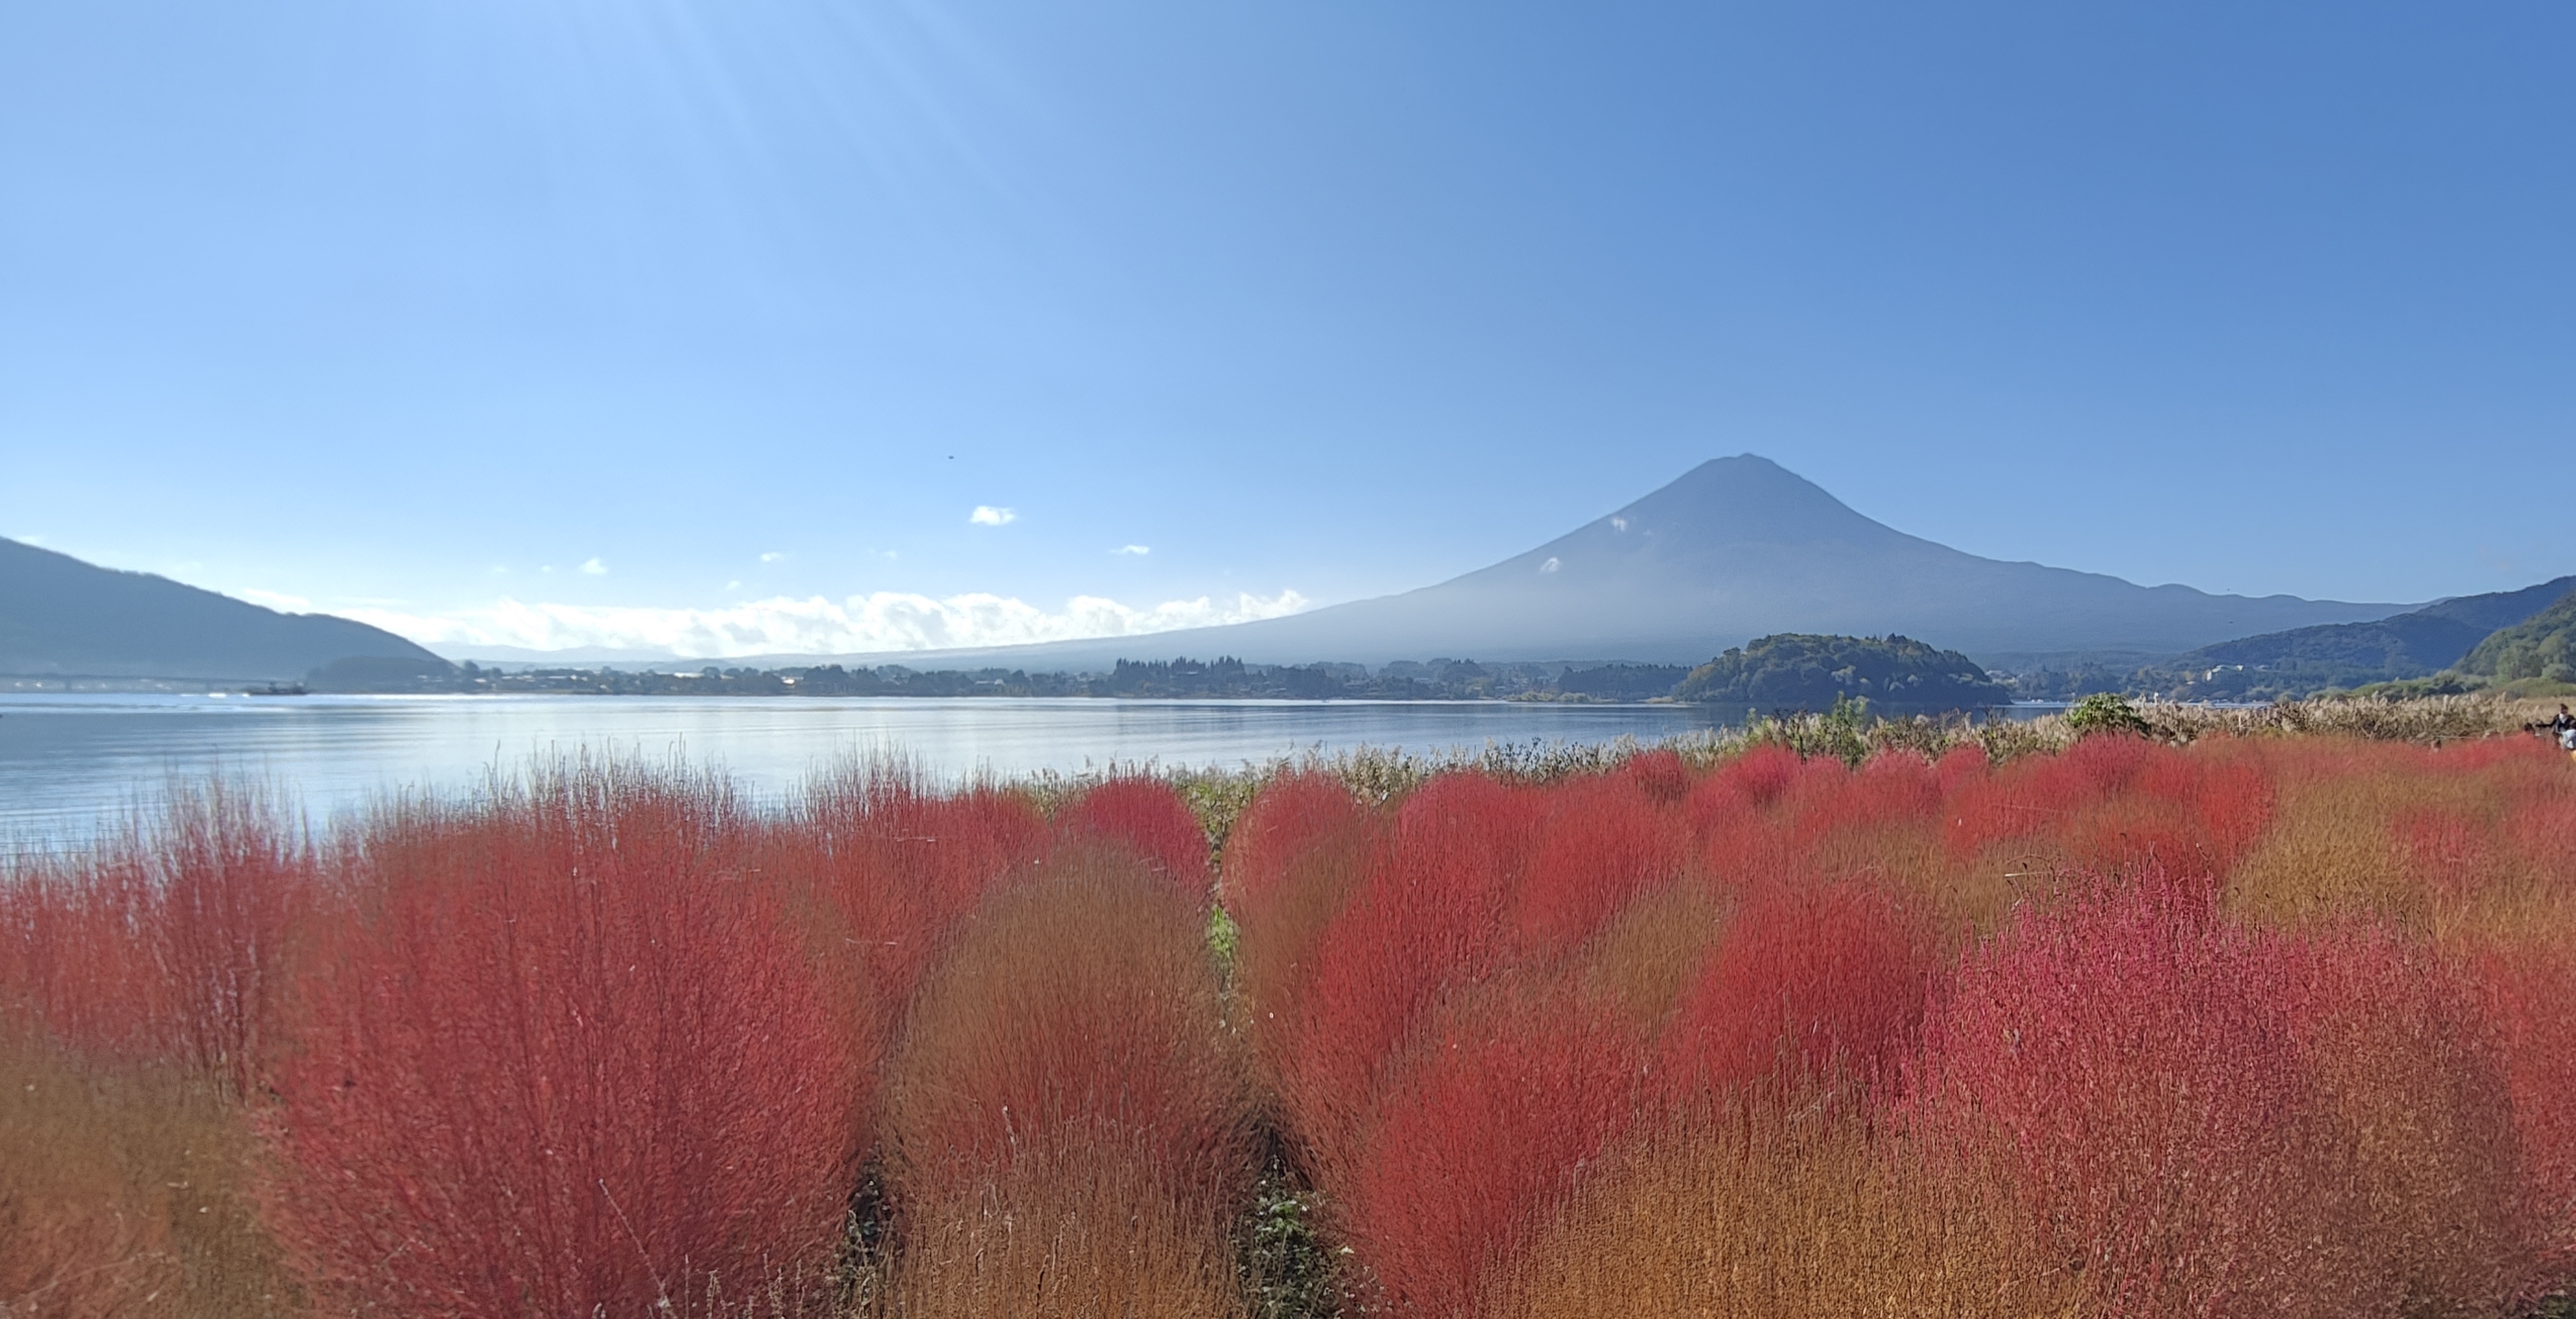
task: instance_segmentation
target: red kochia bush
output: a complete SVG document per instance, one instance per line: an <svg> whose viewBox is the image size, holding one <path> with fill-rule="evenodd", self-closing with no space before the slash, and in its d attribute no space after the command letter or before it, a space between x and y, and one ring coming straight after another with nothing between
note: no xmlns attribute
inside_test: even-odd
<svg viewBox="0 0 2576 1319"><path fill-rule="evenodd" d="M1687 805L1695 826L1701 826L1707 817L1749 807L1766 806L1778 799L1805 770L1805 763L1795 751L1775 743L1757 746L1725 764L1691 791Z"/></svg>
<svg viewBox="0 0 2576 1319"><path fill-rule="evenodd" d="M1928 939L1885 895L1854 883L1812 883L1768 885L1748 895L1729 922L1721 942L1683 997L1665 1038L1663 1075L1671 1099L1695 1107L1744 1088L1769 1089L1841 1074L1865 1081L1878 1079L1912 1045L1922 1019L1932 967Z"/></svg>
<svg viewBox="0 0 2576 1319"><path fill-rule="evenodd" d="M1275 1089L1290 1069L1316 947L1325 929L1367 872L1385 822L1336 777L1310 771L1280 776L1259 791L1229 832L1224 854L1222 900L1239 933L1230 978L1240 1026L1253 1047L1252 1060L1260 1077Z"/></svg>
<svg viewBox="0 0 2576 1319"><path fill-rule="evenodd" d="M1660 805L1677 805L1685 799L1693 784L1693 777L1678 752L1661 748L1635 753L1620 764L1618 773L1630 780L1651 800Z"/></svg>
<svg viewBox="0 0 2576 1319"><path fill-rule="evenodd" d="M2547 1253L2538 1280L2547 1287L2576 1287L2576 941L2563 931L2551 931L2552 937L2521 940L2481 950L2470 962L2503 1045L2507 1086L2521 1146L2525 1193L2534 1225L2543 1236Z"/></svg>
<svg viewBox="0 0 2576 1319"><path fill-rule="evenodd" d="M1683 810L1709 876L1724 887L1739 889L1803 877L1809 868L1802 844L1822 829L1783 827L1782 818L1803 816L1830 826L1833 809L1853 779L1841 761L1825 758L1808 761L1784 747L1762 745L1722 767L1691 791Z"/></svg>
<svg viewBox="0 0 2576 1319"><path fill-rule="evenodd" d="M957 925L997 882L1030 872L1047 846L1047 821L1024 796L983 787L941 795L901 771L861 764L813 784L795 814L771 835L765 869L792 884L818 890L844 923L868 973L873 1000L897 1016Z"/></svg>
<svg viewBox="0 0 2576 1319"><path fill-rule="evenodd" d="M76 1050L96 1056L161 1057L173 1050L171 994L150 936L157 930L164 905L138 850L120 847L77 860L50 858L10 874L0 885L0 1026L51 1037Z"/></svg>
<svg viewBox="0 0 2576 1319"><path fill-rule="evenodd" d="M1613 1013L1565 992L1522 994L1497 986L1447 1004L1408 1052L1409 1065L1388 1091L1343 1195L1341 1223L1371 1273L1401 1313L1444 1317L1466 1313L1494 1267L1509 1265L1585 1167L1598 1159L1635 1118L1645 1059L1642 1045Z"/></svg>
<svg viewBox="0 0 2576 1319"><path fill-rule="evenodd" d="M216 783L200 794L174 799L151 845L161 870L158 952L170 987L176 1050L182 1059L241 1094L254 1092L281 1027L289 948L315 909L318 887L314 864L263 797Z"/></svg>
<svg viewBox="0 0 2576 1319"><path fill-rule="evenodd" d="M2521 1158L2501 1043L2472 982L2425 947L2382 927L2358 925L2311 931L2293 945L2301 973L2284 998L2297 1021L2315 1108L2327 1141L2321 1195L2330 1218L2315 1249L2339 1258L2354 1284L2355 1313L2468 1315L2505 1313L2513 1296L2532 1282L2540 1235L2522 1185Z"/></svg>
<svg viewBox="0 0 2576 1319"><path fill-rule="evenodd" d="M829 1257L853 1160L850 1135L863 1080L775 900L732 866L736 818L717 785L653 781L587 768L541 776L534 788L446 819L416 817L377 826L362 841L365 914L316 986L303 1050L281 1069L273 1133L285 1159L271 1206L296 1258L331 1304L474 1316L632 1314L694 1303L718 1281L738 1288L783 1280Z"/></svg>
<svg viewBox="0 0 2576 1319"><path fill-rule="evenodd" d="M1445 984L1472 980L1493 963L1500 921L1520 868L1538 797L1534 791L1513 791L1480 774L1452 773L1432 779L1407 799L1363 886L1323 931L1296 1015L1281 1084L1295 1125L1325 1162L1350 1156L1351 1131L1378 1088L1386 1061L1421 1012Z"/></svg>
<svg viewBox="0 0 2576 1319"><path fill-rule="evenodd" d="M1651 794L1646 780L1623 774L1582 777L1548 790L1513 907L1513 932L1522 951L1543 956L1570 952L1637 893L1676 876L1688 849L1677 814Z"/></svg>
<svg viewBox="0 0 2576 1319"><path fill-rule="evenodd" d="M0 1012L86 1053L182 1063L242 1095L253 1090L283 1009L288 952L311 912L317 891L314 858L259 791L218 781L173 795L146 824L82 857L49 860L0 881Z"/></svg>
<svg viewBox="0 0 2576 1319"><path fill-rule="evenodd" d="M1813 841L1834 830L1885 825L1934 818L1941 803L1941 776L1934 766L1920 754L1892 749L1872 756L1856 773L1845 772L1836 761L1814 760L1784 797L1784 808L1791 817L1790 831L1802 841Z"/></svg>
<svg viewBox="0 0 2576 1319"><path fill-rule="evenodd" d="M1964 854L2003 840L2028 838L2053 843L2065 861L2081 869L2104 870L2153 865L2175 875L2223 878L2253 845L2271 820L2275 797L2270 778L2250 755L2227 756L2211 749L2177 750L2130 736L2096 734L2055 756L2031 758L1962 784L1945 805L1945 832L1952 849Z"/></svg>
<svg viewBox="0 0 2576 1319"><path fill-rule="evenodd" d="M1304 871L1319 860L1340 869L1351 855L1363 855L1374 847L1378 820L1340 779L1322 772L1297 772L1275 778L1255 795L1229 832L1224 854L1223 902L1248 937L1271 922L1283 903L1293 903Z"/></svg>
<svg viewBox="0 0 2576 1319"><path fill-rule="evenodd" d="M2080 1270L2104 1312L2121 1315L2333 1313L2349 1297L2349 1271L2314 1247L2325 1234L2315 1118L2287 990L2298 979L2296 952L2281 938L2237 930L2217 920L2205 892L2148 870L2129 887L2080 899L2058 913L2024 912L1997 942L1971 956L1926 1028L1926 1058L1909 1106L1925 1131L1958 1155L2008 1166L2049 1245Z"/></svg>
<svg viewBox="0 0 2576 1319"><path fill-rule="evenodd" d="M1186 895L1204 906L1210 895L1209 837L1187 804L1171 786L1159 779L1120 775L1088 789L1056 816L1058 834L1069 840L1094 839L1127 848Z"/></svg>

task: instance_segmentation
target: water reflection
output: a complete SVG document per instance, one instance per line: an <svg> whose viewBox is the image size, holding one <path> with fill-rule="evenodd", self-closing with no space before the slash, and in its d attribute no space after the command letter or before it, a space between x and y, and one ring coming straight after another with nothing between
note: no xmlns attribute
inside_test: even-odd
<svg viewBox="0 0 2576 1319"><path fill-rule="evenodd" d="M175 780L221 771L267 779L296 797L319 820L398 786L459 791L534 754L588 750L722 767L757 798L773 798L817 768L852 753L899 753L946 780L978 773L1076 772L1117 763L1233 767L1316 750L1327 755L1364 745L1432 751L1497 743L1601 742L1625 735L1648 740L1712 724L1708 713L1686 707L1499 703L1249 702L957 699L783 699L397 696L391 697L263 697L138 694L0 694L0 835L26 842L75 836Z"/></svg>

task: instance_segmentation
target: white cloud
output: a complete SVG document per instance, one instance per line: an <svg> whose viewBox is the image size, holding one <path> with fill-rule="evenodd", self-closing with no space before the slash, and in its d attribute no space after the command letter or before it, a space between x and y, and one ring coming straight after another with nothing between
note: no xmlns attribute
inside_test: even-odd
<svg viewBox="0 0 2576 1319"><path fill-rule="evenodd" d="M582 574L596 576L606 576L609 570L599 557L592 557L581 564L579 570Z"/></svg>
<svg viewBox="0 0 2576 1319"><path fill-rule="evenodd" d="M779 561L787 557L784 552L774 551L767 551L759 554L758 558L761 563L771 563Z"/></svg>
<svg viewBox="0 0 2576 1319"><path fill-rule="evenodd" d="M1138 544L1128 544L1109 551L1114 555L1127 556L1145 556L1151 553L1150 547Z"/></svg>
<svg viewBox="0 0 2576 1319"><path fill-rule="evenodd" d="M312 602L305 598L288 594L251 588L247 588L233 592L238 598L272 609L290 612L309 612L312 608Z"/></svg>
<svg viewBox="0 0 2576 1319"><path fill-rule="evenodd" d="M1560 570L1561 562L1559 558L1552 556L1544 561L1539 567L1539 571L1544 574L1551 574Z"/></svg>
<svg viewBox="0 0 2576 1319"><path fill-rule="evenodd" d="M1277 617L1301 611L1310 601L1292 589L1269 598L1241 593L1228 602L1206 596L1136 608L1104 597L1076 596L1055 613L1017 599L979 593L939 598L885 591L841 600L781 597L717 609L576 606L503 599L488 607L433 615L369 608L345 611L350 616L427 644L455 647L510 646L542 650L587 647L666 650L688 658L716 659L770 653L830 654L962 648L1135 635Z"/></svg>
<svg viewBox="0 0 2576 1319"><path fill-rule="evenodd" d="M980 505L973 510L968 519L971 524L989 526L1001 526L1016 520L1016 511L1010 508Z"/></svg>

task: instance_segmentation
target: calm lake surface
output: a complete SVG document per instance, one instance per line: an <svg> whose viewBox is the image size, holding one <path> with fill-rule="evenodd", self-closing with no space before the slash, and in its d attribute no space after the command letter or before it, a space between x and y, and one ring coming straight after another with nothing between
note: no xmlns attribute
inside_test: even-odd
<svg viewBox="0 0 2576 1319"><path fill-rule="evenodd" d="M1327 755L1361 746L1428 752L1498 743L1589 743L1629 736L1646 741L1712 725L1709 713L1685 707L1488 703L736 698L505 696L273 697L0 693L0 847L75 840L133 804L151 801L169 785L218 773L267 780L299 803L317 823L398 787L456 793L480 783L490 768L517 769L533 756L589 750L723 768L760 800L774 800L812 772L855 754L900 754L943 779L1139 765L1236 767L1314 751Z"/></svg>

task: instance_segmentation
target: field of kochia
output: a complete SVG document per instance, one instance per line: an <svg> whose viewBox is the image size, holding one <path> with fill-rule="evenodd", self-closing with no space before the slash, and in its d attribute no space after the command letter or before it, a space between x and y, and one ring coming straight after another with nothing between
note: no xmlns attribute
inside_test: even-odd
<svg viewBox="0 0 2576 1319"><path fill-rule="evenodd" d="M882 768L824 778L786 809L749 809L714 777L573 763L456 803L400 802L308 839L243 794L210 787L85 853L18 861L0 883L0 1315L899 1316L2516 1316L2550 1312L2576 1277L2576 764L2525 736L2418 745L2329 736L2208 738L2183 746L2111 732L1997 763L1981 748L1808 757L1779 742L1689 759L1662 749L1556 774L1451 771L1391 786L1311 767L1230 795L1184 779L932 791Z"/></svg>

